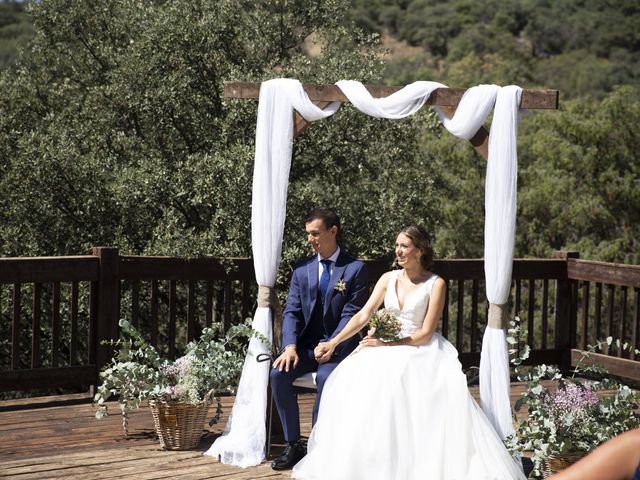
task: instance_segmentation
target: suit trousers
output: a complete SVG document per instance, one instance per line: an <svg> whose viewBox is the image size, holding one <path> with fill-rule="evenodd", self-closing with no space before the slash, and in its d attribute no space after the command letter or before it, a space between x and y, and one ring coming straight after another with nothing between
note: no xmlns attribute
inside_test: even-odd
<svg viewBox="0 0 640 480"><path fill-rule="evenodd" d="M312 416L312 425L316 422L321 397L325 382L330 374L344 357L335 355L327 362L319 365L314 356L313 348L301 346L297 348L299 360L298 365L287 372L273 368L270 375L271 381L271 386L275 403L282 423L286 443L294 443L300 439L300 428L299 409L297 401L297 396L294 390L293 383L296 378L309 372L317 371L316 381L317 387L317 393Z"/></svg>

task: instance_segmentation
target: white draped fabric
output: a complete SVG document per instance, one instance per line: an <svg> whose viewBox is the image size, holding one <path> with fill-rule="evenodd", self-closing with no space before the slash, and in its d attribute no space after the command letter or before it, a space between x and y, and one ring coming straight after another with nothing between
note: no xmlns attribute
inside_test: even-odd
<svg viewBox="0 0 640 480"><path fill-rule="evenodd" d="M521 88L514 86L507 86L498 91L489 140L489 156L486 175L485 192L485 208L484 255L487 298L492 305L503 305L507 303L511 286L512 260L515 238L517 182L517 154L516 150L517 138L518 114L521 92ZM510 376L508 364L508 350L505 329L488 326L484 332L480 366L480 393L482 407L498 433L504 438L513 432L509 390Z"/></svg>
<svg viewBox="0 0 640 480"><path fill-rule="evenodd" d="M496 104L490 136L486 191L487 213L485 224L485 266L487 281L487 295L490 302L505 303L509 291L515 226L516 125L521 88L513 86L502 88L492 85L482 85L466 91L452 119L436 109L445 128L460 138L469 139L474 136ZM290 79L276 79L262 83L258 113L252 205L252 244L256 277L259 285L273 286L280 260L293 137L293 111L297 110L308 122L331 116L340 107L337 102L321 110L310 101L299 81ZM266 394L269 365L255 363L255 356L262 347L252 340L243 371L235 403L223 437L216 441L207 454L219 456L223 462L244 467L260 463L264 459ZM489 401L482 400L483 409L502 437L512 431L508 392L509 388L508 362L504 330L487 328L482 352L481 369L485 382L490 386ZM418 112L434 89L447 87L435 82L416 82L385 98L373 98L360 82L342 80L337 85L353 105L366 114L380 118L399 119ZM253 326L271 339L271 315L269 309L257 308ZM509 426L503 421L508 417Z"/></svg>
<svg viewBox="0 0 640 480"><path fill-rule="evenodd" d="M262 83L257 123L252 203L252 248L257 285L273 287L280 262L293 138L293 109L298 110L309 121L326 117L338 109L339 104L330 105L326 112L312 104L303 89L296 87L301 84L295 80L284 79ZM265 458L267 390L270 362L256 362L257 355L269 352L266 345L254 337L250 342L233 408L223 433L204 455L219 457L223 463L244 467L260 464ZM272 317L270 308L257 307L251 326L272 341Z"/></svg>

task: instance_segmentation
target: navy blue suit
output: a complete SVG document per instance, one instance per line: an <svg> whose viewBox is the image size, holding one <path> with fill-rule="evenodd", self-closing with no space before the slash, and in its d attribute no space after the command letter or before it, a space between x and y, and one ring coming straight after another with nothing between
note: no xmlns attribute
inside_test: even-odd
<svg viewBox="0 0 640 480"><path fill-rule="evenodd" d="M363 307L368 297L368 278L366 264L341 251L331 271L331 277L325 298L321 300L318 286L319 280L318 255L308 257L295 265L291 281L287 303L283 316L282 339L282 347L296 344L299 361L296 368L290 368L289 372L272 369L271 378L273 395L283 426L286 442L296 442L300 435L298 404L292 385L296 378L308 372L317 371L317 397L314 405L312 422L315 423L324 384L327 378L340 361L347 357L358 344L358 337L355 336L339 345L328 362L320 365L315 361L313 350L319 343L335 337L344 327L353 315ZM340 279L346 284L344 292L334 289Z"/></svg>

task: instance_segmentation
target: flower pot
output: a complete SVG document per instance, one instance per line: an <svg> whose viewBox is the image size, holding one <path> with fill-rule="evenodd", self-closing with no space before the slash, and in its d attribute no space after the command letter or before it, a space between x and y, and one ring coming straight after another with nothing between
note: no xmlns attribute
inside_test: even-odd
<svg viewBox="0 0 640 480"><path fill-rule="evenodd" d="M199 444L203 431L203 427L209 407L212 401L209 394L204 400L196 404L181 402L169 402L150 399L149 403L154 421L155 428L159 438L162 448L166 450L187 450L195 448Z"/></svg>
<svg viewBox="0 0 640 480"><path fill-rule="evenodd" d="M582 458L589 452L579 451L567 452L549 455L544 462L544 479L558 472L567 468Z"/></svg>

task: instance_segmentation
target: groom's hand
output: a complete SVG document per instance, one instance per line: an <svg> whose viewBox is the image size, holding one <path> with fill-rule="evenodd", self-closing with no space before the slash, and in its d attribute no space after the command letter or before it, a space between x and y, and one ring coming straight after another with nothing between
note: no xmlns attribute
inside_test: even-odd
<svg viewBox="0 0 640 480"><path fill-rule="evenodd" d="M320 342L314 350L314 356L317 362L320 364L326 363L331 357L334 350L333 346L328 342Z"/></svg>
<svg viewBox="0 0 640 480"><path fill-rule="evenodd" d="M288 372L290 368L295 368L299 361L299 359L295 345L288 345L277 359L273 362L273 367L276 368L280 371L285 370L285 372Z"/></svg>

